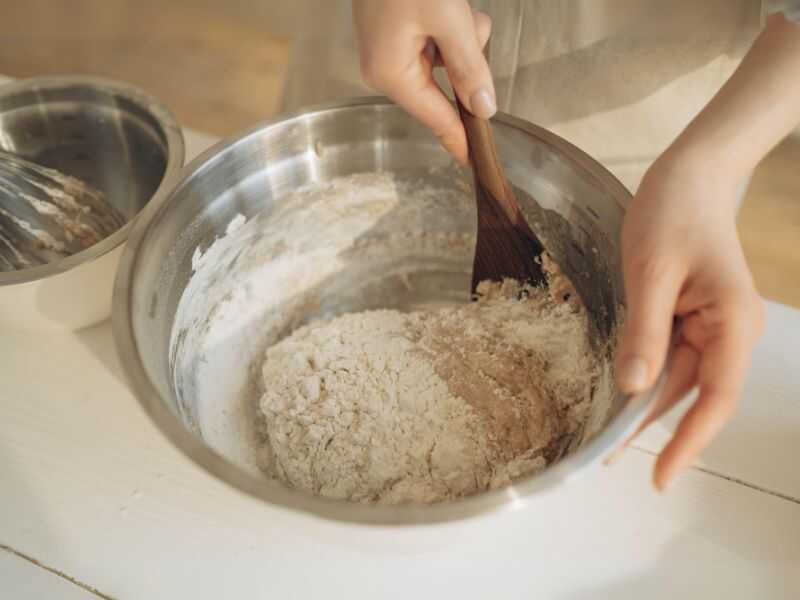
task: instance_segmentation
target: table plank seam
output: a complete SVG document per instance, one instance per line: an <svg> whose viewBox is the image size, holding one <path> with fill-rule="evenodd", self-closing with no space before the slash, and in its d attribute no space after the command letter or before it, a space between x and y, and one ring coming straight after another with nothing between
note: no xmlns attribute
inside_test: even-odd
<svg viewBox="0 0 800 600"><path fill-rule="evenodd" d="M32 564L37 567L49 572L58 577L65 580L71 584L76 586L89 593L105 600L116 600L113 597L103 593L91 586L54 568L44 564L32 557L3 543L0 543L0 550L5 551L15 556Z"/></svg>
<svg viewBox="0 0 800 600"><path fill-rule="evenodd" d="M750 489L793 503L800 505L800 498L750 482L709 468L698 465L691 465L690 469L697 471L726 480L732 483L741 485ZM633 444L628 447L653 457L657 457L659 454L643 447Z"/></svg>

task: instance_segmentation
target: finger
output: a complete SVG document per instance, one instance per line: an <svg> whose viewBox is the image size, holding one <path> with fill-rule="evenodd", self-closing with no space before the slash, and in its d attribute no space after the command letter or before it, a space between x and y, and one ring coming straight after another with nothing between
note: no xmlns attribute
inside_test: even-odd
<svg viewBox="0 0 800 600"><path fill-rule="evenodd" d="M680 344L675 349L664 387L645 418L632 434L626 438L622 444L605 460L605 464L610 465L617 461L632 442L653 422L657 420L677 404L694 387L697 377L698 352L688 344Z"/></svg>
<svg viewBox="0 0 800 600"><path fill-rule="evenodd" d="M475 16L466 4L454 4L447 28L434 31L433 37L441 55L454 91L464 106L476 116L487 119L494 115L497 109L494 87L488 63L482 52L485 41L481 37L486 34L487 24L490 33L491 23L487 15ZM462 35L462 31L471 31L471 35Z"/></svg>
<svg viewBox="0 0 800 600"><path fill-rule="evenodd" d="M665 384L662 392L656 400L647 416L627 442L628 443L634 439L652 423L660 418L686 396L696 383L698 371L699 354L690 344L682 343L675 349Z"/></svg>
<svg viewBox="0 0 800 600"><path fill-rule="evenodd" d="M407 64L398 64L394 57L380 56L372 56L362 62L362 73L365 80L372 86L385 94L432 131L437 137L442 145L462 164L468 164L468 154L466 136L461 121L455 108L433 78L431 62L419 48L406 48L407 52L398 55L414 55L418 58Z"/></svg>
<svg viewBox="0 0 800 600"><path fill-rule="evenodd" d="M439 140L443 147L455 157L462 164L468 164L468 150L466 136L462 123L455 108L441 89L431 77L428 81L422 82L418 88L397 86L385 91L388 96L404 108L414 117L430 129Z"/></svg>
<svg viewBox="0 0 800 600"><path fill-rule="evenodd" d="M706 306L696 310L684 320L681 330L681 336L696 348L703 348L712 340L720 335L727 329L733 330L727 335L736 335L741 336L753 343L763 333L765 322L764 307L763 302L754 291L732 288L717 292L711 292L715 297L725 298L723 306ZM678 304L679 310L683 300L683 296ZM685 295L690 297L691 291Z"/></svg>
<svg viewBox="0 0 800 600"><path fill-rule="evenodd" d="M682 269L669 260L669 254L655 255L655 257L624 256L624 274L628 308L617 363L617 382L623 392L638 393L652 386L663 365L669 345L675 306L684 277Z"/></svg>
<svg viewBox="0 0 800 600"><path fill-rule="evenodd" d="M475 28L480 48L484 49L491 35L491 18L485 13L478 11L473 11L473 16L475 24ZM425 52L428 59L435 67L443 67L444 63L441 55L432 39L430 39L426 45Z"/></svg>
<svg viewBox="0 0 800 600"><path fill-rule="evenodd" d="M699 364L698 379L700 390L698 399L685 415L671 440L663 450L656 463L654 474L654 482L657 488L662 490L697 457L719 431L732 413L738 400L749 363L752 343L741 330L729 329L708 341L703 349Z"/></svg>
<svg viewBox="0 0 800 600"><path fill-rule="evenodd" d="M491 35L492 23L491 19L488 14L478 11L473 11L473 17L480 50L484 49Z"/></svg>

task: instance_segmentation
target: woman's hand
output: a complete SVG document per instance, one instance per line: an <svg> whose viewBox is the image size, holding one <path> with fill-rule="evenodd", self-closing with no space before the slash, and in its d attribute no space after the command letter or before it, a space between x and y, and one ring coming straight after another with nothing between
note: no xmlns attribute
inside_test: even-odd
<svg viewBox="0 0 800 600"><path fill-rule="evenodd" d="M664 363L670 342L673 314L682 318L681 334L664 391L640 430L662 415L697 385L699 397L686 414L657 461L653 478L657 488L662 489L705 448L734 411L749 364L752 347L763 330L763 305L756 291L739 242L735 222L738 180L729 173L709 168L708 162L693 156L668 153L656 161L645 176L624 222L622 243L628 310L617 366L619 386L627 392L641 391L653 384Z"/></svg>
<svg viewBox="0 0 800 600"><path fill-rule="evenodd" d="M463 163L467 163L467 146L465 133L457 112L435 81L432 72L435 65L441 63L445 67L452 86L464 106L479 118L490 118L496 111L495 92L489 68L481 50L490 36L491 22L487 15L472 11L466 0L354 0L353 8L360 45L361 69L365 81L395 101L434 132L444 147Z"/></svg>
<svg viewBox="0 0 800 600"><path fill-rule="evenodd" d="M665 412L697 384L700 397L685 416L655 465L655 485L662 489L706 447L734 410L748 368L751 350L763 327L763 309L742 253L735 226L738 188L766 154L800 122L800 26L774 14L733 76L646 174L625 219L622 242L624 272L629 309L616 371L620 388L634 393L652 385L664 363L674 314L682 317L681 338L664 392L643 427Z"/></svg>

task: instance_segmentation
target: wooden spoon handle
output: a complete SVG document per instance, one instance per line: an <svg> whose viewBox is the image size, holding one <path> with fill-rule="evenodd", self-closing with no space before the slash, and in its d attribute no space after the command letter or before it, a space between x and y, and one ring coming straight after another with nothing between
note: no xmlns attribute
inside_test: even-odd
<svg viewBox="0 0 800 600"><path fill-rule="evenodd" d="M476 185L482 187L489 194L478 194L484 200L493 201L513 225L523 219L519 207L509 184L504 175L497 153L490 121L473 116L460 101L456 99L460 117L465 129L470 157L475 177Z"/></svg>

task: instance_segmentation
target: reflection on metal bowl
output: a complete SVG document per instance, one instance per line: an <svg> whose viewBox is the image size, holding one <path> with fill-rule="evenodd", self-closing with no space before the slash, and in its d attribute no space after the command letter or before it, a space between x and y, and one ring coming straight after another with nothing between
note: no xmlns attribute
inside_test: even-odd
<svg viewBox="0 0 800 600"><path fill-rule="evenodd" d="M109 317L115 270L132 221L153 196L164 191L175 182L184 161L183 138L174 117L155 100L132 86L96 78L65 76L29 79L0 86L0 149L83 181L100 191L127 223L111 235L84 250L46 264L0 274L0 326L18 329L41 330L76 330Z"/></svg>

